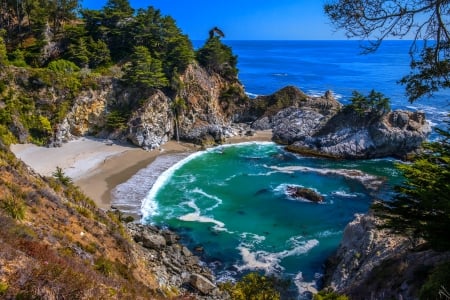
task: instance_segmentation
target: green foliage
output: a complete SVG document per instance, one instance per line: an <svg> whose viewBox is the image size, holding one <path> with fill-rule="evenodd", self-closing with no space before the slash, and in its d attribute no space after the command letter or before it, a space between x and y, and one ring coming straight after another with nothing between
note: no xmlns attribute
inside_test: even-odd
<svg viewBox="0 0 450 300"><path fill-rule="evenodd" d="M280 299L280 293L276 289L276 284L277 280L275 278L263 276L257 273L250 273L245 276L239 281L235 284L230 283L228 282L220 286L222 289L228 292L233 300L262 300L269 299L273 300Z"/></svg>
<svg viewBox="0 0 450 300"><path fill-rule="evenodd" d="M0 124L0 138L4 144L8 146L12 144L17 143L17 139L8 128L4 125Z"/></svg>
<svg viewBox="0 0 450 300"><path fill-rule="evenodd" d="M72 62L62 59L61 59L54 61L50 62L47 68L57 73L70 74L77 72L81 69L80 68Z"/></svg>
<svg viewBox="0 0 450 300"><path fill-rule="evenodd" d="M9 60L11 64L17 67L26 67L27 65L26 60L25 62L24 52L18 48L17 49L10 53L9 56Z"/></svg>
<svg viewBox="0 0 450 300"><path fill-rule="evenodd" d="M56 179L62 184L66 186L68 186L70 183L71 185L72 180L70 177L66 176L64 172L61 167L57 166L55 172L52 173L52 176Z"/></svg>
<svg viewBox="0 0 450 300"><path fill-rule="evenodd" d="M16 195L5 195L1 201L0 206L8 215L14 219L19 220L23 220L25 217L25 213L26 209L23 200Z"/></svg>
<svg viewBox="0 0 450 300"><path fill-rule="evenodd" d="M208 70L216 72L228 79L236 79L238 71L237 66L237 56L233 55L232 51L230 47L225 45L220 41L220 37L216 36L211 36L207 41L204 46L197 51L197 59L201 65L208 69Z"/></svg>
<svg viewBox="0 0 450 300"><path fill-rule="evenodd" d="M1 296L5 295L8 289L9 289L9 285L5 282L1 281L3 282L0 282L0 296Z"/></svg>
<svg viewBox="0 0 450 300"><path fill-rule="evenodd" d="M169 82L168 81L163 72L162 65L161 61L151 56L149 51L146 47L142 46L138 46L134 48L134 52L131 58L131 62L125 68L125 73L123 79L132 83L135 84L150 88L161 88L167 86Z"/></svg>
<svg viewBox="0 0 450 300"><path fill-rule="evenodd" d="M446 89L450 88L450 82L449 78L450 72L450 46L446 45L446 56L443 60L436 59L436 47L430 47L424 48L421 54L421 60L412 62L411 67L413 70L410 74L402 78L400 82L405 85L407 95L408 95L410 102L412 102L425 95L431 95L441 89Z"/></svg>
<svg viewBox="0 0 450 300"><path fill-rule="evenodd" d="M383 40L391 38L400 39L412 36L414 39L410 48L411 62L411 74L402 78L401 83L406 85L406 89L410 103L425 95L429 95L440 89L450 88L450 39L448 18L448 1L435 0L423 1L393 1L388 3L384 0L361 1L337 0L329 0L324 6L325 12L337 29L343 29L348 37L366 41L363 45L365 53L376 51L381 44Z"/></svg>
<svg viewBox="0 0 450 300"><path fill-rule="evenodd" d="M5 45L3 37L0 31L0 66L3 66L8 64L8 60L7 53L6 45Z"/></svg>
<svg viewBox="0 0 450 300"><path fill-rule="evenodd" d="M313 300L349 300L349 298L348 297L344 295L340 295L332 290L326 289L324 289L313 296Z"/></svg>
<svg viewBox="0 0 450 300"><path fill-rule="evenodd" d="M419 299L423 300L434 299L450 299L450 262L446 262L436 267L431 273L427 280L421 288L419 295Z"/></svg>
<svg viewBox="0 0 450 300"><path fill-rule="evenodd" d="M106 120L107 127L112 130L117 129L122 129L126 128L128 119L130 115L130 112L126 110L116 109L112 109L108 114Z"/></svg>
<svg viewBox="0 0 450 300"><path fill-rule="evenodd" d="M406 180L404 184L395 188L397 193L392 201L386 201L378 203L374 207L377 214L386 220L386 226L396 232L407 235L413 238L424 238L435 250L450 250L450 240L446 238L450 225L450 203L448 196L450 193L450 132L447 130L436 129L442 138L438 141L424 144L424 151L415 157L412 164L398 164L397 166L402 172Z"/></svg>
<svg viewBox="0 0 450 300"><path fill-rule="evenodd" d="M384 97L382 93L372 90L366 97L357 91L353 91L353 95L351 99L350 98L351 103L347 107L353 110L359 114L359 115L363 115L368 112L373 113L379 116L385 115L387 113L391 110L390 106L390 102L389 98Z"/></svg>

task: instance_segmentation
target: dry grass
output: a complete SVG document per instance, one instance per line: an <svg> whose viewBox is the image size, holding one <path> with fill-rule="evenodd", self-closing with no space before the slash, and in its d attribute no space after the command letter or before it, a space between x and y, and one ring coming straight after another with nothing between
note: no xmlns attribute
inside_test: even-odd
<svg viewBox="0 0 450 300"><path fill-rule="evenodd" d="M7 150L0 142L0 225L1 229L0 234L0 269L1 297L26 299L30 298L91 299L157 299L157 285L142 254L126 233L118 217L97 209L93 201L80 192L72 183L62 187L53 177L44 179L32 173ZM14 212L20 206L24 212L22 217L15 217L15 213L11 213L11 206Z"/></svg>

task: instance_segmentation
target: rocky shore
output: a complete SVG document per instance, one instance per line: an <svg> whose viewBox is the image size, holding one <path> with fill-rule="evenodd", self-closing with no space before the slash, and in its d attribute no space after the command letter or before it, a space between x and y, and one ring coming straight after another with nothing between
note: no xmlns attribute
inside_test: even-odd
<svg viewBox="0 0 450 300"><path fill-rule="evenodd" d="M146 254L145 258L149 263L154 274L158 274L158 284L162 287L168 286L177 288L185 294L190 292L195 294L197 299L229 299L228 294L218 289L215 283L215 279L211 271L203 265L197 256L193 255L189 249L179 243L179 237L172 231L165 229L161 229L151 225L145 225L134 223L129 223L126 227L136 243L140 245L144 250Z"/></svg>
<svg viewBox="0 0 450 300"><path fill-rule="evenodd" d="M330 287L339 293L347 295L350 299L417 299L419 290L427 278L426 274L439 264L450 260L450 252L437 252L414 244L407 237L394 234L385 229L380 228L381 221L370 212L364 215L356 215L354 220L347 225L344 231L341 243L335 255L331 257L327 263L325 278L325 285Z"/></svg>

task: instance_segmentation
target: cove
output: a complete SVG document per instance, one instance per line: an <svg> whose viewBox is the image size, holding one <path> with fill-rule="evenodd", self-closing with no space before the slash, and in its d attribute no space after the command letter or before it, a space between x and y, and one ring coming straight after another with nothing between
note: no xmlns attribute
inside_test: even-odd
<svg viewBox="0 0 450 300"><path fill-rule="evenodd" d="M251 271L258 271L283 277L292 280L300 294L307 284L315 285L321 279L324 261L338 247L345 225L354 218L354 214L367 212L374 197L387 197L391 192L392 185L400 183L401 179L392 159L349 161L339 161L320 158L303 157L286 151L280 146L270 142L253 142L216 147L193 154L171 167L158 178L142 204L143 222L170 228L180 234L183 243L206 262L220 280L234 280ZM297 186L312 189L324 197L323 203L314 203L304 200L291 198L286 191L288 186ZM370 175L385 179L378 191L368 190L361 180ZM348 170L358 170L368 174L361 177L347 176L356 172Z"/></svg>

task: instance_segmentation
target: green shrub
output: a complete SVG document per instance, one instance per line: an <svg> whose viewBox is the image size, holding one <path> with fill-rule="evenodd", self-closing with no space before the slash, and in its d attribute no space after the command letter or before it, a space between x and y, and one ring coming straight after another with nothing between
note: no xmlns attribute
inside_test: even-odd
<svg viewBox="0 0 450 300"><path fill-rule="evenodd" d="M57 73L67 73L71 74L72 73L77 72L81 69L80 68L72 62L62 59L61 59L50 62L47 68Z"/></svg>
<svg viewBox="0 0 450 300"><path fill-rule="evenodd" d="M440 265L435 268L431 273L427 280L421 288L419 296L419 299L427 300L430 299L450 299L450 262L447 262Z"/></svg>
<svg viewBox="0 0 450 300"><path fill-rule="evenodd" d="M250 273L245 276L239 281L235 284L228 282L221 285L221 289L222 289L228 292L233 300L248 300L246 299L259 300L268 299L275 300L280 299L280 293L276 289L277 281L278 280L272 277L268 277L261 275L257 273Z"/></svg>
<svg viewBox="0 0 450 300"><path fill-rule="evenodd" d="M347 296L339 294L330 289L325 289L321 291L313 296L313 300L349 300L349 298Z"/></svg>
<svg viewBox="0 0 450 300"><path fill-rule="evenodd" d="M94 268L101 273L106 276L110 276L113 274L114 268L114 263L111 261L103 257L101 257L97 259L94 264Z"/></svg>
<svg viewBox="0 0 450 300"><path fill-rule="evenodd" d="M6 195L1 203L1 208L10 216L14 219L19 220L23 220L25 217L25 211L26 209L24 204L22 200L16 196Z"/></svg>
<svg viewBox="0 0 450 300"><path fill-rule="evenodd" d="M7 283L3 282L0 282L0 296L1 296L5 295L9 287Z"/></svg>

